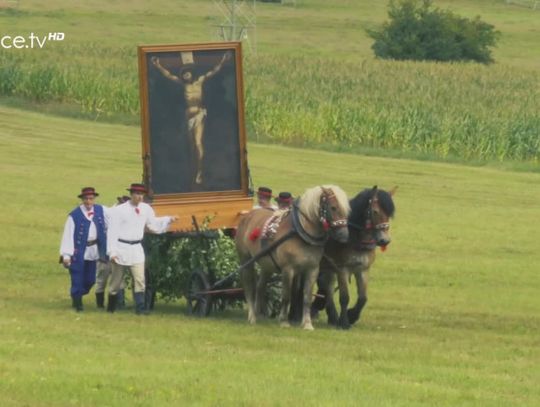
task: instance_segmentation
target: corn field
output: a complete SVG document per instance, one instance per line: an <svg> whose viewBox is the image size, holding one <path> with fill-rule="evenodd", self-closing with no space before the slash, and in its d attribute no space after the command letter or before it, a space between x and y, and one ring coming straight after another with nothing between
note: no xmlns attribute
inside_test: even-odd
<svg viewBox="0 0 540 407"><path fill-rule="evenodd" d="M496 65L487 67L476 64L453 64L377 61L365 60L355 63L301 56L295 58L271 55L248 58L245 64L246 118L250 139L302 146L325 146L342 150L353 150L361 147L419 152L439 157L455 156L477 160L524 160L537 162L540 157L540 73ZM139 100L136 50L130 47L109 48L92 43L82 46L65 46L51 57L25 55L0 51L0 95L21 97L36 102L57 102L78 105L81 112L98 118L120 114L131 116L136 122L139 112Z"/></svg>

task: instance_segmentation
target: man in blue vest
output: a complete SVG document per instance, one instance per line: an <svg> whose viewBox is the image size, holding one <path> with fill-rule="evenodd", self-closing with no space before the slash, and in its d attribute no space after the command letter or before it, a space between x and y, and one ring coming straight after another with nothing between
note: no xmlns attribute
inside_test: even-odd
<svg viewBox="0 0 540 407"><path fill-rule="evenodd" d="M93 187L84 187L78 196L83 203L75 208L69 215L65 223L60 250L61 260L64 266L69 269L71 280L71 288L72 306L78 312L83 310L82 297L87 294L95 283L96 273L96 263L99 259L106 260L106 229L104 209L101 205L95 204L95 198L99 195Z"/></svg>

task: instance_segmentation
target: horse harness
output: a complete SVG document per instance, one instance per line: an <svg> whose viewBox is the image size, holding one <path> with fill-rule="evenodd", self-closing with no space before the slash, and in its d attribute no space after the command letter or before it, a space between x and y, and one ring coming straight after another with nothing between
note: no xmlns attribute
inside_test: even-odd
<svg viewBox="0 0 540 407"><path fill-rule="evenodd" d="M265 239L261 244L262 252L256 256L258 259L268 254L277 270L281 273L281 269L274 257L273 250L285 241L297 234L304 242L310 245L321 247L325 245L328 239L328 233L330 229L338 228L347 226L347 219L342 219L334 220L331 215L329 208L332 199L337 199L333 191L328 192L324 189L321 197L319 213L319 220L323 226L324 232L323 236L312 236L302 225L300 218L301 215L307 220L311 222L307 216L300 210L300 200L298 197L294 202L292 208L289 212L292 217L292 222L293 228L286 235L266 246L265 242L269 241ZM287 216L287 212L280 217L282 219ZM245 268L245 265L240 266Z"/></svg>
<svg viewBox="0 0 540 407"><path fill-rule="evenodd" d="M347 222L349 227L359 232L372 231L370 232L381 230L386 231L390 228L389 222L385 222L375 223L373 216L373 204L377 202L377 197L372 197L368 202L368 206L364 226L361 226L352 222ZM372 234L371 240L361 240L355 245L352 248L357 251L369 251L373 250L377 247L377 243ZM323 253L323 256L331 267L337 272L340 272L340 267L327 255Z"/></svg>
<svg viewBox="0 0 540 407"><path fill-rule="evenodd" d="M340 219L334 220L329 209L332 200L337 198L331 189L329 194L322 186L323 192L321 198L319 212L319 220L323 227L324 233L320 236L314 236L305 230L300 221L300 215L310 222L314 223L301 211L299 199L294 201L292 213L293 227L297 232L301 239L308 244L316 246L324 246L329 237L328 233L330 229L335 229L347 226L347 219Z"/></svg>

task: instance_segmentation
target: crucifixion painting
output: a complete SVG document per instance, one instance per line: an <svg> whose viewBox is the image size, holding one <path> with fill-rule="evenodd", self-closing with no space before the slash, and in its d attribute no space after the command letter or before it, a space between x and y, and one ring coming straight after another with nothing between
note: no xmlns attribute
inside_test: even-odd
<svg viewBox="0 0 540 407"><path fill-rule="evenodd" d="M172 51L167 48L163 51L145 53L146 75L147 98L146 107L148 120L151 184L153 193L170 194L238 190L242 189L242 136L240 138L238 69L234 49L200 50L184 50Z"/></svg>

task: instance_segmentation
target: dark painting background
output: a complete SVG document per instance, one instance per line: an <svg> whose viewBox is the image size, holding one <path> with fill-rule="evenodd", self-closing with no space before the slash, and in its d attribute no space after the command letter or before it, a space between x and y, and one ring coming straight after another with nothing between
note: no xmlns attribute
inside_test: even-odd
<svg viewBox="0 0 540 407"><path fill-rule="evenodd" d="M157 52L145 54L148 72L148 97L151 168L151 188L155 194L162 194L237 190L241 190L241 169L236 76L234 50L193 51L194 61L193 70L194 78L204 75L218 64L226 52L231 52L231 57L216 75L206 80L203 86L203 105L207 110L203 143L205 153L203 161L203 183L199 185L194 184L195 171L194 158L191 153L185 114L186 105L183 86L165 78L151 62L152 56L158 56L161 65L174 75L180 76L182 66L180 52Z"/></svg>

